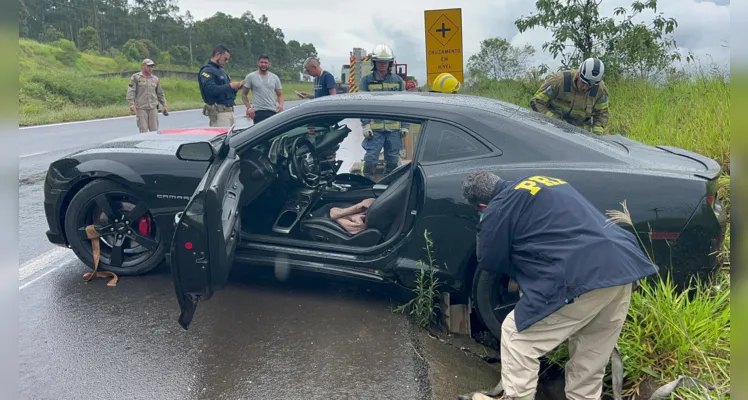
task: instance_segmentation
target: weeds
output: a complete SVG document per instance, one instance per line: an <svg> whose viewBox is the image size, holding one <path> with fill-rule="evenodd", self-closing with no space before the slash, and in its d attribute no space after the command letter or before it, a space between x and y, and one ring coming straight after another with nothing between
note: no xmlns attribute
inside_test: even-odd
<svg viewBox="0 0 748 400"><path fill-rule="evenodd" d="M426 243L425 249L428 257L428 266L420 259L419 263L422 267L419 271L416 281L416 286L413 290L416 296L405 304L394 309L393 311L399 313L407 313L413 316L420 327L425 328L436 322L437 312L440 308L438 300L438 278L435 277L435 265L436 263L433 252L433 242L430 237L428 230L424 230L424 236Z"/></svg>
<svg viewBox="0 0 748 400"><path fill-rule="evenodd" d="M728 391L730 386L730 277L722 273L716 276L716 282L700 282L696 279L687 291L679 292L667 272L665 277L643 280L639 289L632 294L629 312L618 342L624 365L624 396L638 395L644 382L658 386L674 380L679 376L692 377L711 384L720 392ZM622 204L623 211L611 210L607 212L609 223L622 223L632 225L625 200ZM682 388L675 392L680 398L689 399L709 398L715 394L712 390L705 398L702 388ZM568 347L566 343L548 355L548 361L562 367L568 359ZM605 389L610 392L610 375L605 380ZM638 234L634 231L646 253L645 247Z"/></svg>

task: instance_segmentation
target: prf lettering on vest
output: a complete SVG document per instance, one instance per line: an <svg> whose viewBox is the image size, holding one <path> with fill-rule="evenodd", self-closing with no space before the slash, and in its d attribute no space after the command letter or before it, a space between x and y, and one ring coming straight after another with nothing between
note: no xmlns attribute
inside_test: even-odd
<svg viewBox="0 0 748 400"><path fill-rule="evenodd" d="M560 179L543 176L533 176L521 182L514 187L515 190L521 189L525 189L530 191L531 195L535 195L539 191L541 190L542 186L538 186L538 184L545 186L555 186L561 184L566 184L566 182Z"/></svg>

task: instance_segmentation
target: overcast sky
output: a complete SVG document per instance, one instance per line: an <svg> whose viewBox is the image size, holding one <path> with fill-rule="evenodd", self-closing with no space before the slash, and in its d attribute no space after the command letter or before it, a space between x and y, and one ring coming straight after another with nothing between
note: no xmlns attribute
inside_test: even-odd
<svg viewBox="0 0 748 400"><path fill-rule="evenodd" d="M553 67L559 64L551 55L542 51L541 45L551 38L551 33L541 28L520 34L513 21L535 11L535 0L465 0L461 1L431 0L413 0L393 2L398 8L383 5L387 3L361 0L319 0L315 1L293 0L266 1L218 0L207 2L200 0L178 0L181 13L190 10L196 20L207 18L219 11L238 17L248 9L257 19L264 13L273 27L281 28L287 41L294 39L300 42L312 42L317 49L324 68L339 76L342 65L348 63L349 54L355 46L370 50L377 44L384 43L391 45L399 63L408 63L408 74L416 76L420 84L424 84L426 68L425 57L424 10L462 7L462 18L464 65L470 56L479 51L481 40L491 37L506 38L516 45L531 44L538 50L533 64L545 63ZM724 68L730 63L730 0L658 0L658 11L675 18L679 24L674 35L679 47L690 50L706 63L715 62ZM605 0L600 7L601 16L613 16L613 9L622 6L629 9L632 0ZM640 16L650 22L655 13L649 12Z"/></svg>

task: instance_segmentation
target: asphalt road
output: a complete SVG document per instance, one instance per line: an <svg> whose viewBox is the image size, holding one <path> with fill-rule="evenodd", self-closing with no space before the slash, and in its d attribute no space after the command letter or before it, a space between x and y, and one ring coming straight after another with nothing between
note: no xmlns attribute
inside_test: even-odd
<svg viewBox="0 0 748 400"><path fill-rule="evenodd" d="M77 260L70 250L49 245L44 234L47 229L42 208L42 182L47 165L54 159L88 145L137 132L134 117L121 118L21 129L19 141L19 273L19 398L26 399L339 399L408 399L455 398L458 393L494 386L500 375L488 364L454 347L440 344L413 327L404 316L390 312L391 306L402 301L403 291L387 286L293 272L284 280L275 276L273 269L235 268L227 288L199 308L188 332L176 322L179 311L168 270L163 268L143 277L121 277L116 287L106 287L106 278L84 283L82 275L90 270ZM197 111L184 111L160 117L161 129L207 126L207 119ZM244 107L236 110L238 125L243 119ZM348 143L351 151L361 146Z"/></svg>

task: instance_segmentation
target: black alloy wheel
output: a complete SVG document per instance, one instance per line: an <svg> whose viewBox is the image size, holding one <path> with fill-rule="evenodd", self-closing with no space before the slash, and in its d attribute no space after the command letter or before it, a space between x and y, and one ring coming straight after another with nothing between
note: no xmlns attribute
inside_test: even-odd
<svg viewBox="0 0 748 400"><path fill-rule="evenodd" d="M125 187L110 180L95 180L88 184L74 196L68 208L65 220L65 229L68 240L77 256L90 268L94 268L92 242L87 238L85 227L93 224L100 237L100 247L99 270L110 271L122 276L143 274L157 267L163 260L166 247L160 232L146 204Z"/></svg>

